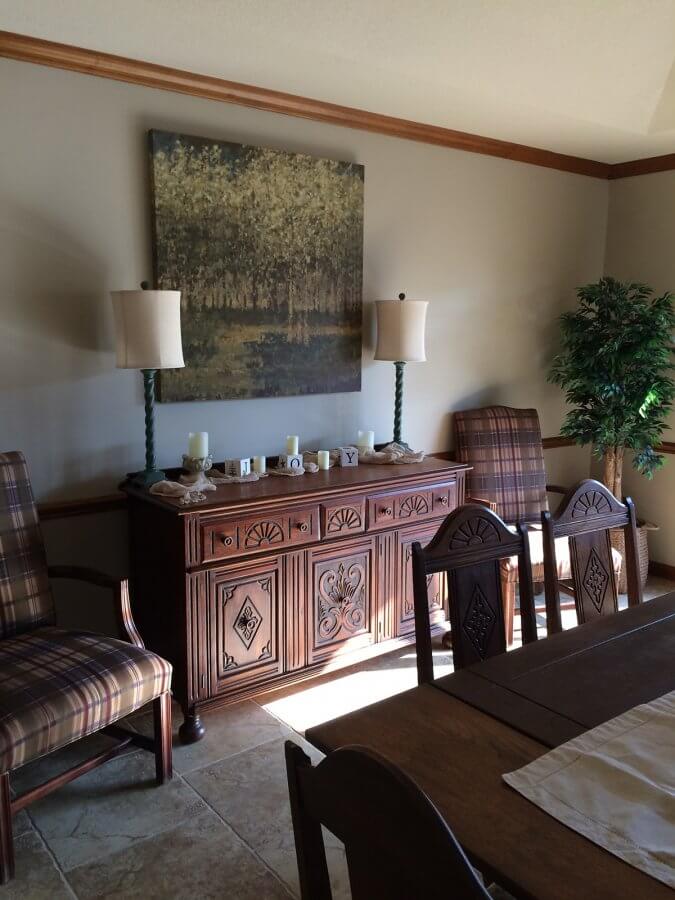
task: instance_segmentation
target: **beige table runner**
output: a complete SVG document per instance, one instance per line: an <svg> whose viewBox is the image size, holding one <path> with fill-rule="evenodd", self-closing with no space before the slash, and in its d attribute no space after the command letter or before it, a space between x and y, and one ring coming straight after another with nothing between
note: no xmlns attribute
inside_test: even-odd
<svg viewBox="0 0 675 900"><path fill-rule="evenodd" d="M508 784L549 814L628 863L675 889L675 690L658 699L638 707L564 744L517 771L502 776Z"/></svg>

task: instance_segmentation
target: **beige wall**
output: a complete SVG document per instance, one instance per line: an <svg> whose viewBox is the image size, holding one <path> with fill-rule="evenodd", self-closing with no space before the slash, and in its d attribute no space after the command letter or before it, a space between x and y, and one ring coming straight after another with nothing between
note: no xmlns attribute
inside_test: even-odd
<svg viewBox="0 0 675 900"><path fill-rule="evenodd" d="M659 292L675 289L675 172L666 172L613 181L610 188L610 209L608 227L605 272L618 278L646 282ZM629 465L626 472L624 491L635 499L638 515L659 525L660 531L650 536L650 551L654 560L675 566L675 456L667 454L665 467L650 481L637 474ZM664 436L666 440L675 440L675 414L670 418L671 430Z"/></svg>
<svg viewBox="0 0 675 900"><path fill-rule="evenodd" d="M544 381L559 311L573 301L575 285L597 278L602 270L608 187L600 180L265 113L2 59L0 63L0 120L3 124L0 182L0 299L3 327L0 342L2 447L22 447L28 456L38 497L45 499L109 492L125 472L143 466L142 394L139 374L114 369L109 289L134 286L152 273L145 133L151 126L363 162L366 171L364 283L366 336L361 393L266 400L161 405L157 412L158 463L177 464L189 430L209 430L216 456L278 452L288 431L300 434L305 445L333 445L353 438L357 427L373 427L379 440L391 435L393 365L372 362L372 300L402 291L429 300L428 363L407 366L404 434L413 445L431 451L448 448L451 410L496 401L539 408L544 434L557 434L564 410L560 391Z"/></svg>

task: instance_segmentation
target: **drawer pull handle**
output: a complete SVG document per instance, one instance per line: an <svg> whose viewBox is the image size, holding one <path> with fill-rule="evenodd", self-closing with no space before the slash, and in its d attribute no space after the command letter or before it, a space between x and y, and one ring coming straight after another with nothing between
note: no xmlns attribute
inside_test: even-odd
<svg viewBox="0 0 675 900"><path fill-rule="evenodd" d="M307 522L303 522L298 524L298 528L302 533L306 533L309 529L308 523Z"/></svg>
<svg viewBox="0 0 675 900"><path fill-rule="evenodd" d="M448 506L448 500L447 496L441 496L439 499L440 504L444 506Z"/></svg>
<svg viewBox="0 0 675 900"><path fill-rule="evenodd" d="M386 516L391 516L393 511L392 507L388 505L388 507L383 508L382 513Z"/></svg>
<svg viewBox="0 0 675 900"><path fill-rule="evenodd" d="M233 542L233 538L231 536L227 535L221 535L221 539L223 544L227 547L228 547L232 546Z"/></svg>

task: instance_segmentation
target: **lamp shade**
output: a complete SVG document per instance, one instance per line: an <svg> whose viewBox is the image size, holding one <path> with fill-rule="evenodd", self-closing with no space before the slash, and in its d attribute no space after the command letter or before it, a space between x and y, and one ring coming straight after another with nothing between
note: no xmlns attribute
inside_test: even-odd
<svg viewBox="0 0 675 900"><path fill-rule="evenodd" d="M375 359L381 360L411 362L426 361L425 346L425 325L428 301L407 300L376 301L377 325L377 342Z"/></svg>
<svg viewBox="0 0 675 900"><path fill-rule="evenodd" d="M167 290L128 290L111 292L116 332L116 355L118 368L146 369L184 368L181 334L180 313L180 292Z"/></svg>

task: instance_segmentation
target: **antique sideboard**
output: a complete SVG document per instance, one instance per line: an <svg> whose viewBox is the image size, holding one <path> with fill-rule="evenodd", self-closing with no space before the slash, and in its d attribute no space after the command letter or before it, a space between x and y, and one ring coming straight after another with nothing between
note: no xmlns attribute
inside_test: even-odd
<svg viewBox="0 0 675 900"><path fill-rule="evenodd" d="M147 645L171 661L174 667L173 690L185 716L179 733L184 743L201 739L205 730L199 712L386 651L414 640L414 627L410 546L415 540L428 541L448 512L464 501L464 466L432 457L413 465L362 465L291 477L271 476L254 483L221 485L202 502L185 506L127 482L123 486L129 500L132 612ZM429 603L435 630L447 619L446 587L436 576L429 582Z"/></svg>

